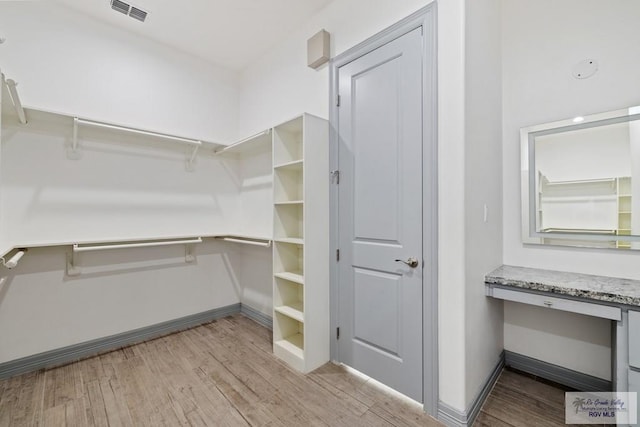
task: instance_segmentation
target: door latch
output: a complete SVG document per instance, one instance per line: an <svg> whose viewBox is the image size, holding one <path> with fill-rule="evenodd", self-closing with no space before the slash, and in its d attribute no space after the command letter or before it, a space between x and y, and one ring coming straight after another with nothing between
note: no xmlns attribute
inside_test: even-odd
<svg viewBox="0 0 640 427"><path fill-rule="evenodd" d="M406 260L396 259L395 262L401 262L412 268L414 268L418 267L419 263L418 259L417 259L413 257L410 257Z"/></svg>

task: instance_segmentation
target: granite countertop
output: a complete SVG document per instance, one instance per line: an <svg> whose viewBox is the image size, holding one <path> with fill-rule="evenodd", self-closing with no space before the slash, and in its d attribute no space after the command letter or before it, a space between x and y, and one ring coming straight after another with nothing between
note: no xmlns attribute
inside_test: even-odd
<svg viewBox="0 0 640 427"><path fill-rule="evenodd" d="M633 306L640 306L640 280L636 280L556 271L522 267L503 265L485 276L485 283L491 285L497 285L527 290L546 292L559 295Z"/></svg>

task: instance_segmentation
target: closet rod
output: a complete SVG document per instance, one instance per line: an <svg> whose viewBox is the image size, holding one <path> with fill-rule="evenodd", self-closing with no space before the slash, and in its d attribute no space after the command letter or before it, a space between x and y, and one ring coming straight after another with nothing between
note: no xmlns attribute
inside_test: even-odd
<svg viewBox="0 0 640 427"><path fill-rule="evenodd" d="M73 253L82 252L129 248L137 248L144 247L165 246L174 245L191 244L202 243L202 238L195 238L197 239L180 240L162 241L138 243L115 244L91 246L80 246L77 244L73 244Z"/></svg>
<svg viewBox="0 0 640 427"><path fill-rule="evenodd" d="M247 142L258 138L264 136L270 135L271 129L266 130L258 133L245 138L241 140L226 146L224 146L214 151L215 154L220 154L224 152L229 151Z"/></svg>
<svg viewBox="0 0 640 427"><path fill-rule="evenodd" d="M17 84L14 80L8 78L5 82L9 91L10 95L20 122L22 125L27 123L26 115L20 99L16 88Z"/></svg>
<svg viewBox="0 0 640 427"><path fill-rule="evenodd" d="M266 247L271 247L271 240L265 240L267 241L260 240L246 239L242 239L230 237L218 237L217 239L230 242L257 246Z"/></svg>
<svg viewBox="0 0 640 427"><path fill-rule="evenodd" d="M75 118L78 124L82 124L96 127L100 127L109 129L125 131L138 134L157 137L163 138L198 146L202 145L202 141L193 139L180 137L156 132L143 130L124 126L116 125L90 120L79 118Z"/></svg>

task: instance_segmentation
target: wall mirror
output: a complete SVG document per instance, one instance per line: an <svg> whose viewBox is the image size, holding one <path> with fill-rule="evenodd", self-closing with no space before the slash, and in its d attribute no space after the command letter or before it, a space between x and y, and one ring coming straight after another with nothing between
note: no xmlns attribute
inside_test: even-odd
<svg viewBox="0 0 640 427"><path fill-rule="evenodd" d="M522 227L524 243L604 248L640 249L640 107L633 107L620 110L523 128L521 132Z"/></svg>

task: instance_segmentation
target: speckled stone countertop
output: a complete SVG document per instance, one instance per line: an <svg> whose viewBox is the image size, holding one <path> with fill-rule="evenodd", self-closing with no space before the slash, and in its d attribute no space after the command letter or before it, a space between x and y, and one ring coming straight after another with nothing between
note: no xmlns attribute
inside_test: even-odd
<svg viewBox="0 0 640 427"><path fill-rule="evenodd" d="M503 265L485 276L485 283L522 289L538 291L567 296L632 306L640 306L640 280L635 280L601 276L556 271L513 266Z"/></svg>

